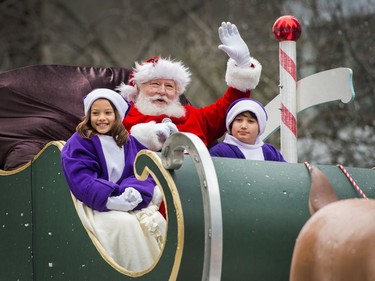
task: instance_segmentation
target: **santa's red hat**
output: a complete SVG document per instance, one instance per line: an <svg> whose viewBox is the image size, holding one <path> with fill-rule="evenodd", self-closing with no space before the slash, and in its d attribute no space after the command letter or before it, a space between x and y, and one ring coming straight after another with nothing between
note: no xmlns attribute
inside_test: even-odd
<svg viewBox="0 0 375 281"><path fill-rule="evenodd" d="M183 94L186 88L190 81L191 74L188 68L184 66L182 62L172 60L168 58L162 58L157 56L149 59L141 63L136 62L132 72L131 72L128 85L123 83L117 88L123 96L128 100L134 102L136 98L138 92L136 86L140 84L145 83L151 80L162 79L167 79L174 80L176 84L177 91L179 95Z"/></svg>

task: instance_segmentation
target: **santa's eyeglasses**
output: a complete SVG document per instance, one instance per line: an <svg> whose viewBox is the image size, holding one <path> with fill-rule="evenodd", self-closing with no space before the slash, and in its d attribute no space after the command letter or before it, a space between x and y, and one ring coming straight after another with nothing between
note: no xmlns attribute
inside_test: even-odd
<svg viewBox="0 0 375 281"><path fill-rule="evenodd" d="M161 90L164 85L165 92L172 92L176 91L176 88L173 82L163 82L156 80L152 80L154 81L150 81L145 83L143 83L147 86L155 90Z"/></svg>

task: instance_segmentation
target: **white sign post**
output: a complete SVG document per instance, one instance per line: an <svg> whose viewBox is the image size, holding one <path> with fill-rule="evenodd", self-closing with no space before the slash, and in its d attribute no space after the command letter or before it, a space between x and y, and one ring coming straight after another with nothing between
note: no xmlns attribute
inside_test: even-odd
<svg viewBox="0 0 375 281"><path fill-rule="evenodd" d="M276 38L279 42L279 54L280 76L281 115L281 125L280 129L281 143L281 152L287 162L296 163L298 159L297 154L297 112L296 89L297 82L296 59L296 42L299 38L301 33L301 26L298 20L292 16L282 16L274 22L273 31Z"/></svg>

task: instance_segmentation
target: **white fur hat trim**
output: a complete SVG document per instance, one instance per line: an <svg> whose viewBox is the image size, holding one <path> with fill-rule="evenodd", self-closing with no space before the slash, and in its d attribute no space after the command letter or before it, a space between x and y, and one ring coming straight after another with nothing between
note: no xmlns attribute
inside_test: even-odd
<svg viewBox="0 0 375 281"><path fill-rule="evenodd" d="M135 102L137 95L138 92L136 86L126 85L123 81L115 90L119 91L120 94L127 100L133 102Z"/></svg>
<svg viewBox="0 0 375 281"><path fill-rule="evenodd" d="M174 80L176 84L178 94L180 95L184 93L191 79L191 74L188 68L184 66L182 62L160 57L155 57L145 61L141 63L135 63L135 67L132 72L129 81L129 85L121 85L115 90L119 90L122 95L127 99L134 102L138 91L137 90L136 85L142 84L152 80L161 79L165 79Z"/></svg>

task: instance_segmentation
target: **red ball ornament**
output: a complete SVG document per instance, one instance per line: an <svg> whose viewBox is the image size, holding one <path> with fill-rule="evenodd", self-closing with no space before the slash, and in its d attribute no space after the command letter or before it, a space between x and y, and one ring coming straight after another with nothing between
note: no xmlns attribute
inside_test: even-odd
<svg viewBox="0 0 375 281"><path fill-rule="evenodd" d="M288 15L280 17L276 20L273 26L273 33L277 40L280 41L296 41L299 39L302 29L300 24L297 18L294 17L289 15Z"/></svg>

